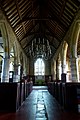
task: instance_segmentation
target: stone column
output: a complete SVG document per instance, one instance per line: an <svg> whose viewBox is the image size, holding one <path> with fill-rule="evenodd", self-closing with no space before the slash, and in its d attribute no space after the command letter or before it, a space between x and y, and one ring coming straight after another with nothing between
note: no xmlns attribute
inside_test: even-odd
<svg viewBox="0 0 80 120"><path fill-rule="evenodd" d="M26 66L27 74L28 76L30 73L30 69L29 62L29 58L27 58Z"/></svg>
<svg viewBox="0 0 80 120"><path fill-rule="evenodd" d="M56 62L56 80L59 80L59 64L57 59Z"/></svg>
<svg viewBox="0 0 80 120"><path fill-rule="evenodd" d="M19 80L18 69L18 65L16 64L14 64L14 71L13 82L18 82Z"/></svg>
<svg viewBox="0 0 80 120"><path fill-rule="evenodd" d="M56 80L56 61L54 61L53 68L53 80Z"/></svg>
<svg viewBox="0 0 80 120"><path fill-rule="evenodd" d="M62 82L66 82L66 63L62 61L62 71L61 78Z"/></svg>
<svg viewBox="0 0 80 120"><path fill-rule="evenodd" d="M20 80L22 80L23 70L23 65L21 65L20 68Z"/></svg>
<svg viewBox="0 0 80 120"><path fill-rule="evenodd" d="M62 73L66 73L66 63L62 63Z"/></svg>
<svg viewBox="0 0 80 120"><path fill-rule="evenodd" d="M1 82L9 82L9 59L8 52L8 48L6 46L5 53L3 60L2 67L2 71Z"/></svg>
<svg viewBox="0 0 80 120"><path fill-rule="evenodd" d="M79 78L78 69L78 62L77 58L71 58L70 62L71 60L71 72L72 82L78 82Z"/></svg>

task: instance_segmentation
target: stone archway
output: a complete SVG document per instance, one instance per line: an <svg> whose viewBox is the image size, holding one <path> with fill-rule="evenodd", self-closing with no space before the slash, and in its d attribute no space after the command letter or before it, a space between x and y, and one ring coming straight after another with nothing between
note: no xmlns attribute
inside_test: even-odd
<svg viewBox="0 0 80 120"><path fill-rule="evenodd" d="M4 22L0 21L0 29L2 37L3 45L3 52L4 50L3 54L2 65L2 71L1 78L1 82L9 82L9 47L8 34L6 28L6 26Z"/></svg>
<svg viewBox="0 0 80 120"><path fill-rule="evenodd" d="M70 49L68 43L65 41L64 40L62 47L61 55L62 67L62 73L63 77L62 80L65 76L65 80L68 82L71 81L71 75L70 62Z"/></svg>
<svg viewBox="0 0 80 120"><path fill-rule="evenodd" d="M78 45L77 47L78 43L78 40L80 32L80 20L76 20L75 24L74 25L71 37L70 49L71 55L70 53L71 57L70 55L71 59L70 60L71 66L71 70L72 82L78 82L79 80L79 75L78 66L78 62L77 49Z"/></svg>
<svg viewBox="0 0 80 120"><path fill-rule="evenodd" d="M79 35L77 45L77 53L78 63L78 67L79 79L79 83L80 81L80 32Z"/></svg>

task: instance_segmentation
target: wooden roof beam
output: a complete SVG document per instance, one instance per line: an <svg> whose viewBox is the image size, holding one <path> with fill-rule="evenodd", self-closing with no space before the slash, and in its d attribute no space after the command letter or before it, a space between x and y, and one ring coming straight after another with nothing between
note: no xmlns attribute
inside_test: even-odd
<svg viewBox="0 0 80 120"><path fill-rule="evenodd" d="M24 49L30 45L32 41L35 37L34 35L30 41L29 41L27 45L24 45L26 46L22 49Z"/></svg>
<svg viewBox="0 0 80 120"><path fill-rule="evenodd" d="M17 10L20 20L22 20L21 14L19 8L18 3L19 2L15 0ZM25 34L26 34L26 31L23 23L22 22L23 29Z"/></svg>
<svg viewBox="0 0 80 120"><path fill-rule="evenodd" d="M19 42L21 42L25 37L26 39L26 37L34 28L34 26L35 28L38 23L37 24L31 27L30 29L24 36Z"/></svg>
<svg viewBox="0 0 80 120"><path fill-rule="evenodd" d="M26 15L27 17L30 13L30 11L22 18L21 19L15 27L13 27L15 31L20 25L23 25L21 24L30 20L28 19L26 19ZM32 9L34 10L38 9L38 6L36 9Z"/></svg>
<svg viewBox="0 0 80 120"><path fill-rule="evenodd" d="M51 36L52 34L54 38L55 37L59 42L61 42L57 37L47 25L45 25L46 28L49 32L50 30Z"/></svg>
<svg viewBox="0 0 80 120"><path fill-rule="evenodd" d="M57 49L51 41L46 35L45 38L49 40L50 46L51 46L55 49Z"/></svg>
<svg viewBox="0 0 80 120"><path fill-rule="evenodd" d="M61 21L62 20L58 18L60 17L56 16L52 11L54 11L49 9L49 17L50 15L52 19L51 20L57 21L55 22L59 24L59 27L60 25L63 29L67 30L68 26L64 26L66 25Z"/></svg>
<svg viewBox="0 0 80 120"><path fill-rule="evenodd" d="M54 37L54 35L49 32L46 32L42 33L38 31L34 31L36 32L30 32L26 34L26 37L36 34L34 35L44 35L42 36L47 35Z"/></svg>

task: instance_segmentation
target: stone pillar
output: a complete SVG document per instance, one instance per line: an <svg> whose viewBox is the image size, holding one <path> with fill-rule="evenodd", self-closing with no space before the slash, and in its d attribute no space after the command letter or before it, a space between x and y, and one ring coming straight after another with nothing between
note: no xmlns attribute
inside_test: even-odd
<svg viewBox="0 0 80 120"><path fill-rule="evenodd" d="M66 64L62 63L62 73L66 73Z"/></svg>
<svg viewBox="0 0 80 120"><path fill-rule="evenodd" d="M62 82L66 82L66 63L64 62L62 62L62 69L61 80Z"/></svg>
<svg viewBox="0 0 80 120"><path fill-rule="evenodd" d="M78 62L77 58L71 58L71 72L72 82L78 82L79 78L78 73Z"/></svg>
<svg viewBox="0 0 80 120"><path fill-rule="evenodd" d="M29 62L29 58L27 58L26 68L27 70L27 74L28 76L30 72L29 68L30 70Z"/></svg>
<svg viewBox="0 0 80 120"><path fill-rule="evenodd" d="M2 71L1 82L9 82L9 51L7 46L5 46L4 50L4 54L2 66Z"/></svg>
<svg viewBox="0 0 80 120"><path fill-rule="evenodd" d="M23 65L21 65L20 68L20 80L22 80L23 70Z"/></svg>
<svg viewBox="0 0 80 120"><path fill-rule="evenodd" d="M9 59L10 58L6 57L4 58L3 58L2 71L1 82L9 82Z"/></svg>
<svg viewBox="0 0 80 120"><path fill-rule="evenodd" d="M13 82L18 82L19 80L18 69L18 65L16 64L14 64L14 71Z"/></svg>
<svg viewBox="0 0 80 120"><path fill-rule="evenodd" d="M62 82L66 82L66 73L62 73L61 76L61 80Z"/></svg>
<svg viewBox="0 0 80 120"><path fill-rule="evenodd" d="M53 70L53 80L56 80L56 61L54 61Z"/></svg>
<svg viewBox="0 0 80 120"><path fill-rule="evenodd" d="M56 80L59 80L59 67L58 60L56 60Z"/></svg>

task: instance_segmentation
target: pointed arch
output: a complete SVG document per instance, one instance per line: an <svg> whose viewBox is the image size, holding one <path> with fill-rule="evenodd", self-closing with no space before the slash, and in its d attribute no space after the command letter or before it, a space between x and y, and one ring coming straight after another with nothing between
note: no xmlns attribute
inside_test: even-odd
<svg viewBox="0 0 80 120"><path fill-rule="evenodd" d="M5 23L4 22L0 22L0 28L3 40L3 41L4 46L3 47L5 52L7 52L7 57L9 57L9 46L8 35Z"/></svg>
<svg viewBox="0 0 80 120"><path fill-rule="evenodd" d="M80 21L79 20L75 22L72 33L71 38L70 49L71 53L71 57L72 57L76 58L77 56L77 48L78 40L80 32Z"/></svg>

